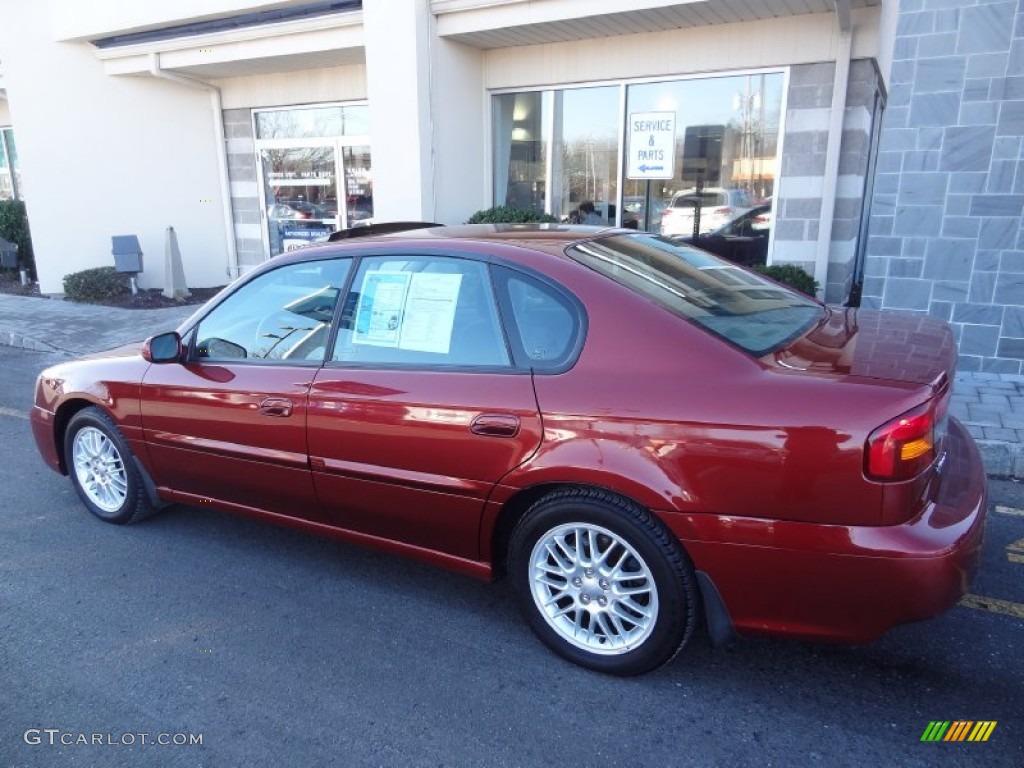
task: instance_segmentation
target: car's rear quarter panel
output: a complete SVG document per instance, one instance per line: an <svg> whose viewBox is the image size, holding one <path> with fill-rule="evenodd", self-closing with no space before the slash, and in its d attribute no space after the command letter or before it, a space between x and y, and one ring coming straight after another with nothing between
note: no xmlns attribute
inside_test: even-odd
<svg viewBox="0 0 1024 768"><path fill-rule="evenodd" d="M588 307L589 335L578 363L565 374L535 376L535 388L544 419L545 437L539 453L503 482L522 488L546 482L585 482L612 488L650 507L683 512L841 524L879 524L884 487L863 478L863 445L871 429L921 401L926 389L918 385L885 385L875 382L781 370L766 365L699 328L581 266L576 273L562 276Z"/></svg>

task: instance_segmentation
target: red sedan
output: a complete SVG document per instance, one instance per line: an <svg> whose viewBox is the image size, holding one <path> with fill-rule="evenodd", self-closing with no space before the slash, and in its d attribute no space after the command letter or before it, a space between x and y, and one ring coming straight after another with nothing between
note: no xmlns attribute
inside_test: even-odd
<svg viewBox="0 0 1024 768"><path fill-rule="evenodd" d="M422 229L308 248L271 260L229 287L177 329L135 345L47 369L39 376L31 425L44 461L70 478L88 511L110 523L131 523L170 503L207 505L404 555L485 579L509 574L533 631L556 652L586 667L617 674L640 674L673 658L703 619L716 643L734 632L865 643L894 625L939 615L965 594L978 563L986 512L985 479L975 443L947 412L957 351L948 325L926 316L829 307L698 250L646 233L546 225Z"/></svg>

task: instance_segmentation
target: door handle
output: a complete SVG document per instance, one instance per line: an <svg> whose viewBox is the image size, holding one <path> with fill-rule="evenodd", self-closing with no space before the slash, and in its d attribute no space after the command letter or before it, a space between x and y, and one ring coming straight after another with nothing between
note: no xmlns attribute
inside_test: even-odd
<svg viewBox="0 0 1024 768"><path fill-rule="evenodd" d="M259 408L262 415L278 417L289 417L292 413L293 405L292 401L286 398L268 397L261 402Z"/></svg>
<svg viewBox="0 0 1024 768"><path fill-rule="evenodd" d="M510 414L501 414L485 413L477 416L471 423L470 430L475 434L484 436L507 437L513 437L517 435L520 427L520 421L518 417Z"/></svg>

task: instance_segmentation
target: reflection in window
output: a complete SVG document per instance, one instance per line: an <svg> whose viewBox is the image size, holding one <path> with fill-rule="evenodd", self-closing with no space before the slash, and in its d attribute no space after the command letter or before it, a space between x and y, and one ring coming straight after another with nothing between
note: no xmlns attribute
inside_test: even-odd
<svg viewBox="0 0 1024 768"><path fill-rule="evenodd" d="M618 200L618 182L619 86L575 89L555 92L555 137L552 162L552 205L550 213L561 220L597 225L615 225Z"/></svg>
<svg viewBox="0 0 1024 768"><path fill-rule="evenodd" d="M0 200L24 199L21 182L19 165L13 131L11 128L5 128L0 131Z"/></svg>
<svg viewBox="0 0 1024 768"><path fill-rule="evenodd" d="M494 171L496 204L548 213L563 221L600 225L615 224L618 201L619 86L514 93L495 96L493 104L495 162Z"/></svg>
<svg viewBox="0 0 1024 768"><path fill-rule="evenodd" d="M326 138L340 136L369 134L368 107L364 105L348 105L293 109L260 111L256 113L256 137L260 139L301 138Z"/></svg>
<svg viewBox="0 0 1024 768"><path fill-rule="evenodd" d="M722 225L736 214L773 196L778 174L777 162L784 75L778 72L635 84L500 94L493 97L494 203L549 213L564 221L619 225L661 233L662 218L678 215L667 208L675 195L683 195L706 201L709 211L702 210L701 232ZM624 180L622 190L618 188L620 169L619 144L626 142L625 125L629 113L674 111L676 131L673 178L652 180ZM623 116L619 99L626 89L626 112ZM697 197L699 187L716 195ZM685 223L675 227L680 233L687 229Z"/></svg>
<svg viewBox="0 0 1024 768"><path fill-rule="evenodd" d="M675 178L662 180L625 180L625 200L639 202L647 199L649 183L651 212L648 229L655 232L661 231L661 218L673 197L685 196L730 210L729 218L744 208L772 197L778 175L777 161L780 117L782 108L783 77L782 73L761 73L751 75L715 77L631 85L627 87L627 112L672 111L676 112ZM697 195L699 189L707 190L702 197Z"/></svg>
<svg viewBox="0 0 1024 768"><path fill-rule="evenodd" d="M548 123L545 112L550 112L551 92L528 92L499 95L494 98L493 113L495 157L494 192L495 204L544 212L547 166Z"/></svg>
<svg viewBox="0 0 1024 768"><path fill-rule="evenodd" d="M812 299L752 273L745 273L715 256L671 240L644 234L634 234L609 237L572 246L566 252L572 258L660 305L678 316L688 319L756 356L761 356L803 333L824 316L824 308ZM743 275L742 280L729 279Z"/></svg>
<svg viewBox="0 0 1024 768"><path fill-rule="evenodd" d="M288 265L259 276L240 288L216 307L199 325L196 336L196 357L202 361L262 361L322 362L339 292L351 263L346 258Z"/></svg>

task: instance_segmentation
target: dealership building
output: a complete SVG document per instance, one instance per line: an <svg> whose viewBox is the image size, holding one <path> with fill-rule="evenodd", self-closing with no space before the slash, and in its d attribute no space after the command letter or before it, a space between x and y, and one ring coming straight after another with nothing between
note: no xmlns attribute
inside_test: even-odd
<svg viewBox="0 0 1024 768"><path fill-rule="evenodd" d="M816 277L828 302L929 312L952 322L960 345L962 370L1020 373L1024 352L1024 164L1024 10L1017 1L941 0L355 0L328 1L180 0L172 4L109 0L0 0L0 196L22 198L27 206L41 291L59 294L64 274L113 263L111 237L136 234L143 253L142 287L162 287L167 227L175 229L188 285L219 286L274 256L341 228L391 220L459 223L492 204L528 207L571 221L588 202L602 223L658 231L663 206L675 199L737 191L748 205L768 202L767 262L799 264Z"/></svg>

